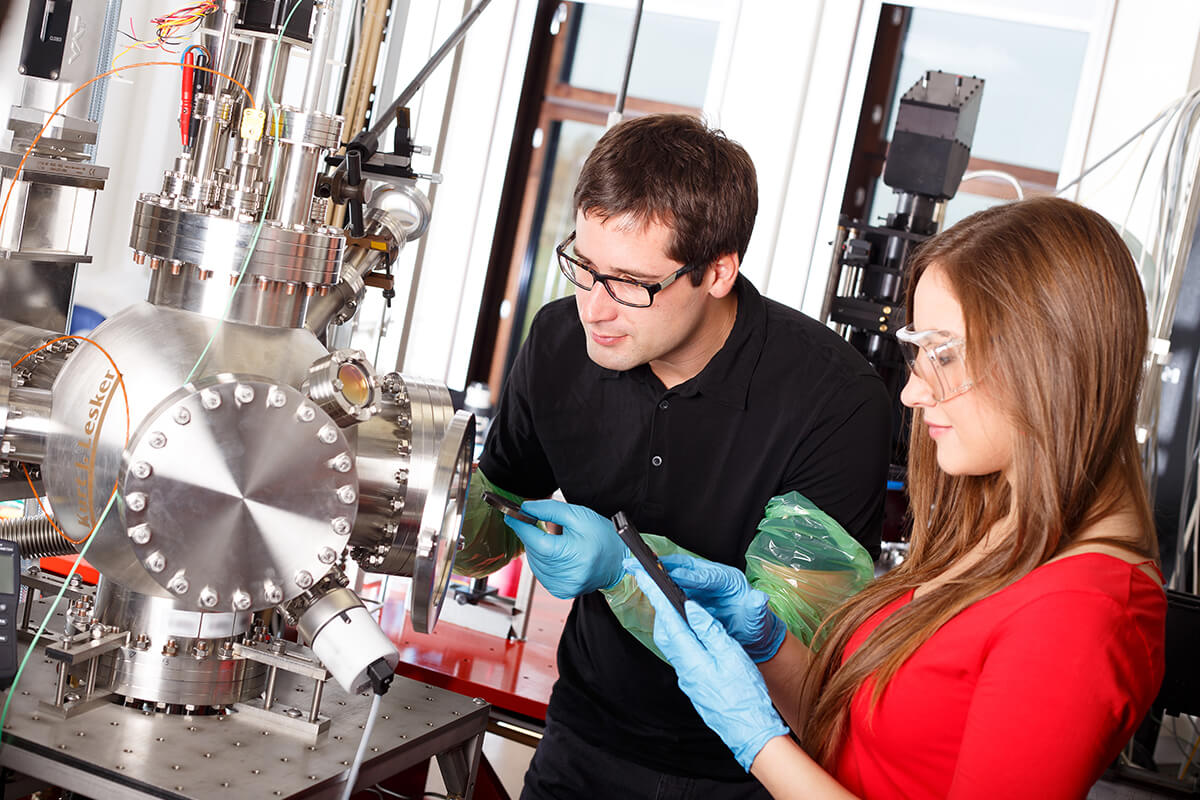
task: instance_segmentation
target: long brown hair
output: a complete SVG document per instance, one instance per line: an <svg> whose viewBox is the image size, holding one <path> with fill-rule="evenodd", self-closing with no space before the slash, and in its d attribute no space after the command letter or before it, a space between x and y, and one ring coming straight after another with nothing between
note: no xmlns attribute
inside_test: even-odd
<svg viewBox="0 0 1200 800"><path fill-rule="evenodd" d="M1082 531L1115 512L1132 513L1139 525L1130 539L1097 539L1154 560L1158 557L1150 510L1141 475L1134 427L1148 330L1142 286L1128 249L1103 216L1066 200L1038 198L980 211L925 243L911 260L907 285L910 318L916 281L934 263L946 278L963 311L968 364L980 391L1008 415L1015 429L1012 469L1008 475L948 475L938 468L934 443L915 419L909 449L909 498L913 525L909 558L840 608L829 620L830 633L805 678L800 718L809 720L802 737L806 750L829 768L844 738L851 700L865 681L873 679L872 705L898 669L937 629L965 608L1010 584L1072 546ZM981 559L937 591L922 595L889 616L848 659L843 660L848 639L874 612L941 574L974 547L993 525L1008 516L1016 531L994 555ZM1013 493L1019 499L1009 516Z"/></svg>

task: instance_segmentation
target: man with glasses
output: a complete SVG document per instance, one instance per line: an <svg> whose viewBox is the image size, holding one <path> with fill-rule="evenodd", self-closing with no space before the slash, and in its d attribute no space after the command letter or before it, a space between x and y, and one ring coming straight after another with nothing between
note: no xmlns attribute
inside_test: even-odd
<svg viewBox="0 0 1200 800"><path fill-rule="evenodd" d="M887 468L890 410L884 386L865 361L832 331L786 306L764 298L739 271L756 218L757 192L754 166L743 148L689 115L654 115L621 123L603 135L583 167L575 193L576 230L556 248L560 270L577 288L574 297L553 302L541 309L506 381L474 482L518 499L547 497L558 489L572 505L546 501L525 504L534 516L564 525L561 537L524 527L522 536L532 571L553 594L575 598L558 650L559 677L551 697L545 732L526 776L524 798L743 798L768 796L704 724L677 685L673 670L620 626L602 592L621 580L624 549L607 517L624 510L639 530L662 535L702 557L745 568L745 554L769 499L793 490L805 495L877 555ZM473 575L493 570L522 548L506 527L481 525L477 508L455 571Z"/></svg>

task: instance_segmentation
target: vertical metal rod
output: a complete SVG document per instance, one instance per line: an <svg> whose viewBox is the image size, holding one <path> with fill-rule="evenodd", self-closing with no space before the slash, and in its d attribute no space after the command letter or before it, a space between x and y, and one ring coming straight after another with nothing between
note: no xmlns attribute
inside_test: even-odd
<svg viewBox="0 0 1200 800"><path fill-rule="evenodd" d="M643 0L637 0L623 75L614 107L614 115L619 119L623 114L627 90L631 72L641 20L643 15Z"/></svg>
<svg viewBox="0 0 1200 800"><path fill-rule="evenodd" d="M96 682L98 663L98 657L94 657L89 660L86 680L85 699L90 699L94 691Z"/></svg>
<svg viewBox="0 0 1200 800"><path fill-rule="evenodd" d="M330 44L332 39L332 29L339 0L318 0L315 4L317 19L315 23L301 104L301 108L307 112L318 110Z"/></svg>
<svg viewBox="0 0 1200 800"><path fill-rule="evenodd" d="M264 710L270 710L273 704L278 670L277 666L271 666L269 669L267 683L264 698Z"/></svg>
<svg viewBox="0 0 1200 800"><path fill-rule="evenodd" d="M55 703L55 707L62 707L66 691L69 674L69 670L68 665L64 662L59 662L59 672L56 690Z"/></svg>
<svg viewBox="0 0 1200 800"><path fill-rule="evenodd" d="M308 719L308 723L316 722L319 715L320 707L322 700L325 681L317 679L315 683L313 699Z"/></svg>

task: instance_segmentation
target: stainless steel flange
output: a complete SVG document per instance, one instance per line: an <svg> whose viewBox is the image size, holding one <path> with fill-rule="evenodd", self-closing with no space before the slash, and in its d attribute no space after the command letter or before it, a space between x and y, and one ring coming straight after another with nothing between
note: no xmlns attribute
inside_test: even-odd
<svg viewBox="0 0 1200 800"><path fill-rule="evenodd" d="M328 571L346 545L358 503L358 483L352 449L341 429L295 388L260 378L223 374L187 385L168 396L144 421L124 453L121 487L125 501L124 522L135 555L152 578L173 596L180 607L200 611L247 611L264 609L293 598L308 589Z"/></svg>

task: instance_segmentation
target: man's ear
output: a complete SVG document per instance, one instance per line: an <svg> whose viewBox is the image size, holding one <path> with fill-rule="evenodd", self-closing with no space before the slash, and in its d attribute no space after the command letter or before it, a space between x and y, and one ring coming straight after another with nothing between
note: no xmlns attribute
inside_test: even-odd
<svg viewBox="0 0 1200 800"><path fill-rule="evenodd" d="M721 256L710 264L705 276L706 280L709 284L708 293L717 299L725 297L734 287L740 267L740 259L735 251Z"/></svg>

